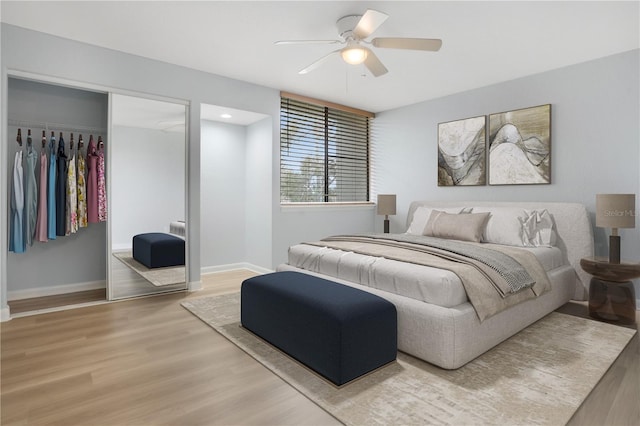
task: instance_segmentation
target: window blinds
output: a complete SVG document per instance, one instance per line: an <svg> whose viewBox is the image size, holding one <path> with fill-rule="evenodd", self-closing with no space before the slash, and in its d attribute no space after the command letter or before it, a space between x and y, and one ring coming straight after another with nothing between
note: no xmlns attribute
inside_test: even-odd
<svg viewBox="0 0 640 426"><path fill-rule="evenodd" d="M280 117L280 153L281 203L342 202L369 202L369 117L355 113L293 99L282 97Z"/></svg>

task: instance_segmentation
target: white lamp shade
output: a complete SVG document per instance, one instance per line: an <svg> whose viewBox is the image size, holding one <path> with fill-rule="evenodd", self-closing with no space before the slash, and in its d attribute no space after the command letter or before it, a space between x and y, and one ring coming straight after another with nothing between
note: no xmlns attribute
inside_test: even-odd
<svg viewBox="0 0 640 426"><path fill-rule="evenodd" d="M396 194L379 194L377 197L377 215L396 215Z"/></svg>
<svg viewBox="0 0 640 426"><path fill-rule="evenodd" d="M634 228L636 215L635 206L635 194L596 194L596 226L606 228Z"/></svg>

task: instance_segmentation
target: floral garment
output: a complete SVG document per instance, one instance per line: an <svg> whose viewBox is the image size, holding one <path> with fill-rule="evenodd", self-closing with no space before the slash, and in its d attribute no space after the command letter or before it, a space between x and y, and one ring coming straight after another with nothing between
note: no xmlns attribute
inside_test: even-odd
<svg viewBox="0 0 640 426"><path fill-rule="evenodd" d="M97 166L98 172L98 220L102 222L107 221L107 201L106 196L105 173L105 165L104 152L103 145L100 143L97 155L98 155L98 162Z"/></svg>
<svg viewBox="0 0 640 426"><path fill-rule="evenodd" d="M86 172L86 163L84 158L81 153L79 153L77 163L77 219L79 228L83 228L88 226L87 211L86 182L85 178Z"/></svg>
<svg viewBox="0 0 640 426"><path fill-rule="evenodd" d="M66 216L66 235L70 235L72 233L76 233L78 229L77 210L77 182L76 178L75 155L71 154L72 155L68 162L67 173L67 195L66 199L67 203Z"/></svg>

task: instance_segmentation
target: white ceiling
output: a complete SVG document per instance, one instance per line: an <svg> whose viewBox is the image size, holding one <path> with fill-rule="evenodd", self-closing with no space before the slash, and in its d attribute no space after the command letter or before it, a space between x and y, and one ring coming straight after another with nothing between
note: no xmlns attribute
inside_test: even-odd
<svg viewBox="0 0 640 426"><path fill-rule="evenodd" d="M637 48L640 44L639 27L639 2L574 2L541 1L525 2L395 1L213 2L209 1L185 2L176 1L108 2L93 1L73 2L15 2L3 0L0 5L2 22L262 85L376 112L472 89ZM374 79L362 66L348 66L337 56L308 75L297 75L298 71L336 47L331 45L275 46L273 42L284 39L333 39L337 37L335 22L340 16L363 13L369 7L386 13L391 16L374 35L383 36L441 38L444 44L439 52L420 52L385 49L374 50L389 70L388 74Z"/></svg>

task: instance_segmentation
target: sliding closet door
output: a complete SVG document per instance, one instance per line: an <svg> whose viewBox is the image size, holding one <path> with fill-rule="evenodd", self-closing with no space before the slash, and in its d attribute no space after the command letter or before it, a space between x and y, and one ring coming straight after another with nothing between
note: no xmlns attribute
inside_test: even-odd
<svg viewBox="0 0 640 426"><path fill-rule="evenodd" d="M110 168L109 179L109 262L108 292L110 300L186 289L186 243L186 157L187 137L186 133L187 105L123 95L111 94L110 102L111 141L108 152Z"/></svg>

